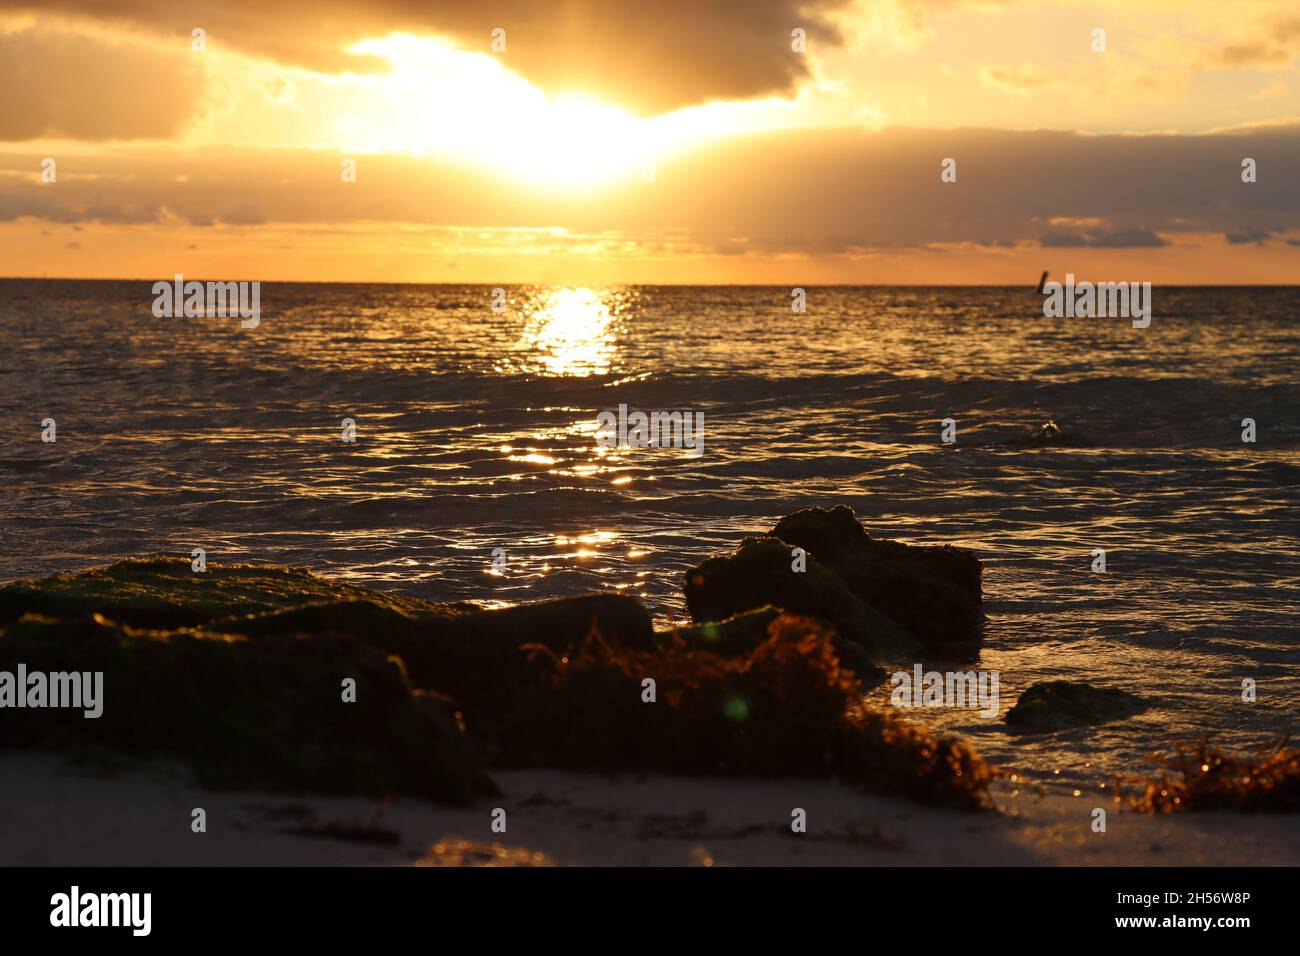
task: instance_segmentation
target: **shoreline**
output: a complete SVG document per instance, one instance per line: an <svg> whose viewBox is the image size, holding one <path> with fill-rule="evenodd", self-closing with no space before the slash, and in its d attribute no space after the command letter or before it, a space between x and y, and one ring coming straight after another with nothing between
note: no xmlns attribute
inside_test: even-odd
<svg viewBox="0 0 1300 956"><path fill-rule="evenodd" d="M654 866L1300 866L1300 835L1287 815L1217 812L1150 815L1120 809L1108 794L1098 799L993 787L998 813L974 813L925 807L900 799L874 796L828 780L690 777L655 774L604 775L546 770L495 771L501 794L466 807L443 806L405 797L393 801L199 788L183 772L163 763L103 774L48 752L0 753L0 865L315 866L509 865ZM398 837L391 845L283 833L305 819L316 825L375 826ZM1091 832L1091 810L1099 805L1107 810L1107 833ZM207 811L207 833L193 834L189 823L195 806ZM807 833L790 833L792 807L807 810ZM491 832L492 810L506 810L506 834Z"/></svg>
<svg viewBox="0 0 1300 956"><path fill-rule="evenodd" d="M1098 783L1064 791L1000 771L956 732L940 732L864 697L890 674L883 661L911 656L919 680L924 660L973 658L983 646L982 565L976 554L946 545L909 545L869 535L850 507L798 510L729 553L708 558L681 577L692 626L658 633L643 605L630 595L599 593L492 610L379 592L284 565L201 564L159 555L0 588L0 663L23 673L112 673L115 703L95 721L22 708L0 725L0 841L11 865L481 865L1191 865L1300 864L1300 846L1287 818L1243 813L1254 809L1295 813L1300 754L1291 749L1240 757L1207 742L1176 744L1159 778L1134 779L1128 801ZM1003 718L1009 733L1098 726L1130 718L1150 701L1111 687L1057 680L1030 684ZM998 714L996 667L989 675L992 711ZM982 673L962 671L962 680L982 689Z"/></svg>

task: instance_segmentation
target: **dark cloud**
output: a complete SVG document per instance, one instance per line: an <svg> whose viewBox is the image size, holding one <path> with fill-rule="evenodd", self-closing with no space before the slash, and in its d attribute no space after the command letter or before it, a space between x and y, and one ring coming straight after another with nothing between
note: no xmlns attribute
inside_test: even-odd
<svg viewBox="0 0 1300 956"><path fill-rule="evenodd" d="M1262 244L1274 236L1276 230L1264 228L1249 228L1242 231L1224 234L1227 243L1236 245L1247 244Z"/></svg>
<svg viewBox="0 0 1300 956"><path fill-rule="evenodd" d="M225 0L221 3L159 3L154 0L40 0L0 0L0 9L69 14L128 24L132 29L175 38L179 47L188 51L192 28L203 27L209 48L225 48L327 72L375 70L382 61L345 52L356 40L400 31L449 37L465 49L489 52L493 28L506 29L506 51L500 55L507 64L545 89L587 89L642 111L656 112L715 99L743 99L791 92L808 73L807 57L791 51L791 30L805 29L810 50L840 45L842 38L833 18L850 0L474 0L383 0L362 5L354 0Z"/></svg>
<svg viewBox="0 0 1300 956"><path fill-rule="evenodd" d="M4 91L4 108L0 113L0 140L17 141L41 138L64 138L84 140L130 140L174 137L200 110L204 86L200 70L184 55L145 55L140 50L87 37L29 29L0 35L0 90Z"/></svg>
<svg viewBox="0 0 1300 956"><path fill-rule="evenodd" d="M463 228L563 228L578 234L668 235L728 254L790 252L813 256L869 249L924 249L956 243L1006 249L1021 243L1067 249L1153 248L1184 234L1220 234L1273 242L1300 232L1300 128L1299 124L1206 135L1101 136L1045 131L803 130L738 137L659 163L655 183L641 183L634 172L616 188L569 193L541 190L452 163L394 155L370 155L357 183L341 184L337 156L319 151L136 151L66 158L68 165L93 175L41 185L38 161L26 154L0 155L0 220L31 216L53 222L186 222L196 227L214 225L396 223ZM1240 158L1253 156L1268 173L1252 184L1240 181ZM957 160L957 182L940 182L941 160Z"/></svg>
<svg viewBox="0 0 1300 956"><path fill-rule="evenodd" d="M1212 59L1218 65L1237 68L1241 67L1274 66L1288 62L1300 53L1300 16L1272 21L1266 28L1263 36L1246 42L1227 45L1218 49Z"/></svg>
<svg viewBox="0 0 1300 956"><path fill-rule="evenodd" d="M1045 234L1039 243L1046 248L1150 248L1168 245L1168 242L1152 231L1143 229L1120 229L1079 232L1073 231L1055 231Z"/></svg>

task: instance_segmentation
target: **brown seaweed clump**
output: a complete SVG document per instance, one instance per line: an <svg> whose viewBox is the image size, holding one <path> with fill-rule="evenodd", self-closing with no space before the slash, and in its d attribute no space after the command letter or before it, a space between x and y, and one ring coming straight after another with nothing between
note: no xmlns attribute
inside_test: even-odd
<svg viewBox="0 0 1300 956"><path fill-rule="evenodd" d="M1285 741L1250 756L1230 756L1203 738L1199 741L1176 743L1172 753L1155 755L1151 761L1178 775L1173 781L1164 773L1157 778L1123 777L1115 779L1114 794L1139 812L1160 812L1230 810L1240 812L1292 813L1300 811L1300 749L1287 747Z"/></svg>
<svg viewBox="0 0 1300 956"><path fill-rule="evenodd" d="M812 619L784 614L770 621L768 638L743 655L720 655L674 639L658 654L613 646L594 630L567 654L536 647L534 652L551 663L551 673L494 730L500 765L557 767L567 769L742 776L831 776L876 792L904 796L922 802L966 809L986 808L994 769L959 739L938 736L886 713L863 708L858 677L841 664L832 631Z"/></svg>

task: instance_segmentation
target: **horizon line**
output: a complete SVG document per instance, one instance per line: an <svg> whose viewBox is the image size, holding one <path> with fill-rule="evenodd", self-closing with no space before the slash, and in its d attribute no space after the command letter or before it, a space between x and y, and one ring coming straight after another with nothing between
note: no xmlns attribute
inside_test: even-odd
<svg viewBox="0 0 1300 956"><path fill-rule="evenodd" d="M807 283L795 285L784 283L696 282L638 282L522 281L518 282L470 281L336 280L302 279L265 279L197 278L191 277L186 281L255 282L270 284L419 286L484 286L495 287L548 286L607 287L611 286L705 288L1026 288L1031 288L1037 295L1038 283L1032 280L1023 286L1011 283L970 283L936 282L891 283L881 282L845 283ZM129 282L152 283L169 280L165 278L146 277L0 276L0 282ZM1287 282L1198 283L1194 282L1150 283L1165 288L1300 288L1300 281ZM1084 282L1109 282L1126 283L1145 280L1084 280Z"/></svg>

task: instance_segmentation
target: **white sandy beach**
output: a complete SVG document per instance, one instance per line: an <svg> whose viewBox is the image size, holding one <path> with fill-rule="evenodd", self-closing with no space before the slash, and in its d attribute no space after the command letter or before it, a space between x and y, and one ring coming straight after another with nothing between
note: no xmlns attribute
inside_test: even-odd
<svg viewBox="0 0 1300 956"><path fill-rule="evenodd" d="M747 781L656 776L616 778L551 771L519 771L493 774L503 795L466 810L401 799L384 808L375 800L202 790L162 767L94 775L49 754L0 754L0 865L486 865L1026 865L1297 865L1300 861L1300 831L1290 818L1219 813L1147 816L1121 810L1109 797L1050 795L995 790L1001 813L969 814L924 808L903 801L869 796L845 786L822 780ZM317 825L373 823L400 836L395 844L386 846L281 832L307 820ZM1107 833L1091 832L1092 810L1099 805L1108 811ZM207 812L207 833L191 833L191 811L200 806ZM807 810L807 833L790 833L791 810ZM495 807L506 809L507 833L493 833L489 824Z"/></svg>

